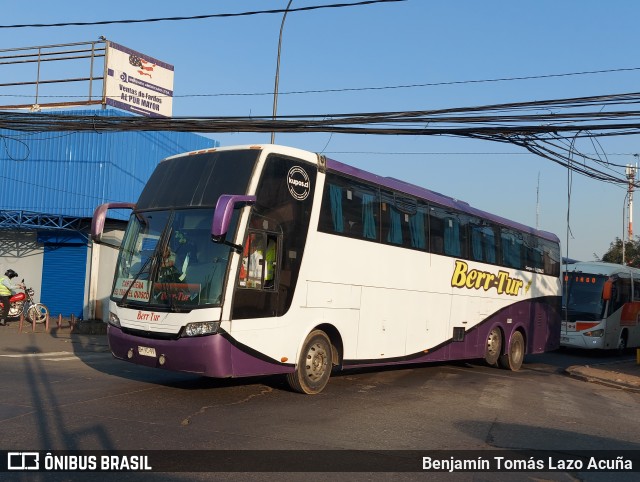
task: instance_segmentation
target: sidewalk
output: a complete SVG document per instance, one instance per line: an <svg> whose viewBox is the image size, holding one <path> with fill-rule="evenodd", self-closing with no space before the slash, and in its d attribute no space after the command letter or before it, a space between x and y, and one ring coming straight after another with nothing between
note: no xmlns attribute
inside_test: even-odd
<svg viewBox="0 0 640 482"><path fill-rule="evenodd" d="M11 321L5 326L0 326L0 355L34 353L43 353L56 351L89 352L108 352L109 350L106 334L106 324L100 321L77 321L73 330L69 319L63 319L60 327L57 326L58 319L50 320L48 333L44 323L35 325L35 333L31 323L24 322L20 333L19 321Z"/></svg>
<svg viewBox="0 0 640 482"><path fill-rule="evenodd" d="M616 362L591 365L577 365L569 367L564 371L569 375L574 378L589 382L597 383L617 388L633 391L640 393L640 366L635 359L630 361Z"/></svg>

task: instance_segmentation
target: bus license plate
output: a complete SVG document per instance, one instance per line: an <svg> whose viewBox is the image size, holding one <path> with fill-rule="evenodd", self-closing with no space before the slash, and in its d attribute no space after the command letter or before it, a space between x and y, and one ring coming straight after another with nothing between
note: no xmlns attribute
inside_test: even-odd
<svg viewBox="0 0 640 482"><path fill-rule="evenodd" d="M139 354L143 356L156 357L156 353L155 348L150 347L138 346L138 350Z"/></svg>

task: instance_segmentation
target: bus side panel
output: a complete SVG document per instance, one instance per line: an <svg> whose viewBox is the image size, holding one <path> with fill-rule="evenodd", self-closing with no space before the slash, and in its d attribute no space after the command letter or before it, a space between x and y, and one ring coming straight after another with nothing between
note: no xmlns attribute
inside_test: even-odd
<svg viewBox="0 0 640 482"><path fill-rule="evenodd" d="M525 300L498 311L489 316L481 323L465 334L464 341L453 341L451 332L446 341L436 345L426 346L421 350L417 350L404 356L390 359L345 359L343 363L351 368L366 366L378 366L477 358L484 358L485 341L492 327L499 326L503 332L506 344L516 329L520 328L524 330L527 343L527 353L539 353L556 349L559 345L560 329L560 319L559 315L560 297L551 296L529 300ZM540 321L528 319L529 313L541 313ZM545 315L548 319L548 330L545 324ZM518 321L516 317L527 315Z"/></svg>
<svg viewBox="0 0 640 482"><path fill-rule="evenodd" d="M541 353L556 350L560 348L561 323L562 319L561 314L561 296L550 296L539 300L541 301L536 305L537 312L541 314L536 316L535 336L532 339L533 346L529 348L528 353Z"/></svg>
<svg viewBox="0 0 640 482"><path fill-rule="evenodd" d="M448 340L451 336L448 329L452 299L451 295L444 293L428 292L426 293L418 293L419 300L411 305L415 311L412 317L418 317L419 322L409 323L407 327L406 354L411 354L423 351ZM443 352L442 359L447 359Z"/></svg>
<svg viewBox="0 0 640 482"><path fill-rule="evenodd" d="M410 309L419 305L417 293L408 291L369 287L363 287L357 353L358 358L365 359L396 357L406 355L406 347L407 325L425 325L424 316L420 316L419 311Z"/></svg>
<svg viewBox="0 0 640 482"><path fill-rule="evenodd" d="M634 301L625 304L622 310L620 324L620 333L617 333L617 337L614 343L617 343L622 332L622 330L626 330L627 336L627 347L631 348L640 346L640 302Z"/></svg>
<svg viewBox="0 0 640 482"><path fill-rule="evenodd" d="M523 327L526 345L526 354L532 354L541 353L558 349L560 345L560 329L561 325L560 310L561 299L557 297L544 297L514 304L505 310L506 321L501 322L505 332L503 352L515 325Z"/></svg>

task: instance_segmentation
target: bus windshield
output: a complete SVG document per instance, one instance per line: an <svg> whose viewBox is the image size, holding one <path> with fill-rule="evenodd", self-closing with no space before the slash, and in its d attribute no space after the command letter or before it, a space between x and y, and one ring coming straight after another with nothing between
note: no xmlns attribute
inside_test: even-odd
<svg viewBox="0 0 640 482"><path fill-rule="evenodd" d="M565 276L565 285L563 288L563 307L566 311L567 316L570 321L581 320L601 320L604 316L605 303L602 297L603 287L605 282L608 278L607 276L577 273L572 273Z"/></svg>
<svg viewBox="0 0 640 482"><path fill-rule="evenodd" d="M115 281L112 294L113 299L125 304L143 304L147 307L169 307L180 310L189 309L201 306L220 306L223 286L231 247L212 241L210 231L213 209L192 209L178 211L157 211L137 213L132 215L122 244L123 248L117 263Z"/></svg>
<svg viewBox="0 0 640 482"><path fill-rule="evenodd" d="M116 268L112 299L121 305L133 305L140 308L185 311L198 307L220 306L230 250L227 244L213 242L211 238L211 226L216 203L222 194L245 194L260 152L250 149L224 152L209 151L166 159L157 166L141 194L126 230ZM232 218L228 232L231 237L235 232L238 214L236 210Z"/></svg>

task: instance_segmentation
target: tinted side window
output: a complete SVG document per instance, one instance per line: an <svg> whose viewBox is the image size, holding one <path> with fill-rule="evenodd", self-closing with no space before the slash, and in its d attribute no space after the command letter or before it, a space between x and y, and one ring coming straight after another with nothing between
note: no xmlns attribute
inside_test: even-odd
<svg viewBox="0 0 640 482"><path fill-rule="evenodd" d="M467 258L468 256L467 242L468 224L468 217L452 210L432 206L430 209L430 243L432 252L438 254L444 254L449 256Z"/></svg>
<svg viewBox="0 0 640 482"><path fill-rule="evenodd" d="M544 273L556 277L560 275L560 265L561 263L560 248L558 244L544 239L539 239L539 245L542 251L543 261L542 259Z"/></svg>
<svg viewBox="0 0 640 482"><path fill-rule="evenodd" d="M412 248L423 250L428 250L428 207L426 204L418 203L414 214L409 214L409 220L408 224L409 226L410 244Z"/></svg>
<svg viewBox="0 0 640 482"><path fill-rule="evenodd" d="M417 217L417 201L413 199L389 192L383 191L381 194L381 218L382 242L403 247L425 249L426 245L424 233L424 221L423 212ZM422 240L417 236L421 229L422 233ZM418 225L422 219L422 226ZM418 244L422 244L421 248Z"/></svg>
<svg viewBox="0 0 640 482"><path fill-rule="evenodd" d="M521 269L524 267L523 260L523 234L511 229L502 227L501 231L502 263L504 266L516 269Z"/></svg>
<svg viewBox="0 0 640 482"><path fill-rule="evenodd" d="M331 174L327 174L324 191L320 219L318 229L321 231L375 241L380 241L380 198L378 188Z"/></svg>
<svg viewBox="0 0 640 482"><path fill-rule="evenodd" d="M496 232L497 227L477 219L471 222L469 226L470 250L470 259L481 262L495 264L497 260Z"/></svg>

